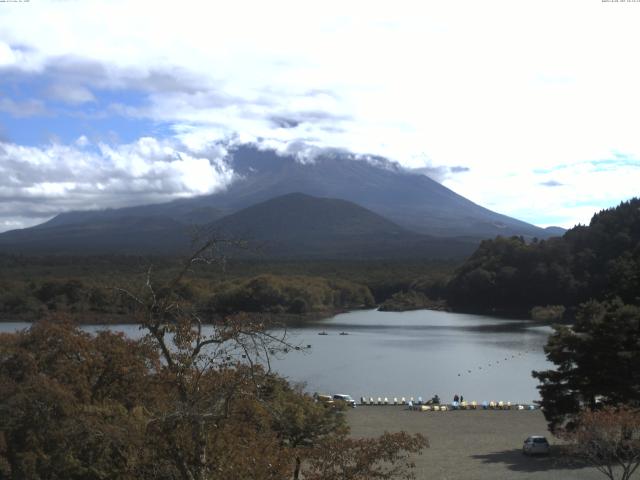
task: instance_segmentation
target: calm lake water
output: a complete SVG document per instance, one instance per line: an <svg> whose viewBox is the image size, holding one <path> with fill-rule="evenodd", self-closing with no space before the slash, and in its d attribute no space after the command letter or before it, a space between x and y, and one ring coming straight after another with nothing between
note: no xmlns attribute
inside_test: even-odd
<svg viewBox="0 0 640 480"><path fill-rule="evenodd" d="M306 390L330 393L348 393L355 397L422 397L426 399L437 393L443 400L450 401L455 393L462 394L468 400L497 400L529 403L540 397L536 389L537 381L531 377L531 371L551 368L544 356L543 347L552 329L527 322L501 319L491 317L424 310L408 312L382 312L368 310L347 313L300 328L288 328L289 342L311 348L292 352L272 361L272 368L292 381L306 383ZM131 337L140 337L140 331L136 325L116 325L109 328L123 331ZM13 331L29 326L23 323L0 323L0 331ZM86 330L93 331L105 328L98 326L88 326ZM324 330L328 335L317 335Z"/></svg>

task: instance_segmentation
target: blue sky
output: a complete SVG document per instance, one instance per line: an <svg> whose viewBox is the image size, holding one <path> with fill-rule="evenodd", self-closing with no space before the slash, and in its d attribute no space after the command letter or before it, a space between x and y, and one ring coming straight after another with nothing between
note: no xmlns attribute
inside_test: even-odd
<svg viewBox="0 0 640 480"><path fill-rule="evenodd" d="M122 107L139 108L146 106L147 98L143 91L120 88L97 88L91 85L76 86L67 84L68 80L62 75L46 72L26 72L9 74L0 78L0 90L3 101L0 105L0 122L3 141L32 146L37 146L53 142L68 144L73 142L83 135L95 142L129 143L143 136L166 136L171 133L165 124L154 121L148 118L138 118L130 116L122 111Z"/></svg>
<svg viewBox="0 0 640 480"><path fill-rule="evenodd" d="M294 1L255 2L241 0L222 7L206 2L173 3L73 0L61 2L0 3L0 231L37 224L65 210L125 206L213 192L235 179L225 160L226 147L231 143L261 141L283 152L293 143L314 149L328 147L387 157L413 170L427 172L449 188L488 208L541 226L586 224L595 212L637 195L640 182L640 70L636 63L640 4L580 0L521 2L502 0L443 2L324 2L313 9Z"/></svg>

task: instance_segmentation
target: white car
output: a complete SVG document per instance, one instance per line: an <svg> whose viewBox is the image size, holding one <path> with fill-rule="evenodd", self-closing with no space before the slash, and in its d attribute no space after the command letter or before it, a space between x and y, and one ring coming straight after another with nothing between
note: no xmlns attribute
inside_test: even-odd
<svg viewBox="0 0 640 480"><path fill-rule="evenodd" d="M348 405L355 408L356 406L356 402L350 395L346 394L334 394L333 396L333 400L336 401L344 402Z"/></svg>
<svg viewBox="0 0 640 480"><path fill-rule="evenodd" d="M550 446L547 440L544 436L530 436L524 441L523 448L523 454L528 454L532 455L537 454L549 454Z"/></svg>

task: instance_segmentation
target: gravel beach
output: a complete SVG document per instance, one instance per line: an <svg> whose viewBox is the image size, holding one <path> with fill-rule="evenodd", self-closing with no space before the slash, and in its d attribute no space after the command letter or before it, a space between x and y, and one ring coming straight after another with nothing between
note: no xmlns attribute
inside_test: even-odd
<svg viewBox="0 0 640 480"><path fill-rule="evenodd" d="M412 411L400 406L360 406L347 412L347 418L354 437L366 437L377 436L385 431L394 432L403 430L410 433L421 433L428 437L430 447L420 455L415 457L417 479L454 480L460 479L485 480L531 479L558 480L588 480L606 478L594 468L566 461L553 446L560 442L549 434L541 411L505 411L493 410L426 412ZM546 435L552 447L551 455L542 457L523 456L521 449L524 440L528 435Z"/></svg>

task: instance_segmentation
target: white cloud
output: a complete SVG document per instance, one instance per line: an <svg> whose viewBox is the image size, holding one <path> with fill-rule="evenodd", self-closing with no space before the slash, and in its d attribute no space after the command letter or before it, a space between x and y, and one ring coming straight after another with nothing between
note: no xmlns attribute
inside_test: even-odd
<svg viewBox="0 0 640 480"><path fill-rule="evenodd" d="M82 148L87 146L90 145L90 141L88 139L85 135L82 135L76 139L75 144L77 146Z"/></svg>
<svg viewBox="0 0 640 480"><path fill-rule="evenodd" d="M187 151L179 162L164 142L104 148L99 155L117 170L154 179L166 188L169 174L176 174L174 191L197 193L206 188L208 167L197 157L219 138L245 142L260 138L282 150L302 142L311 148L326 146L386 156L408 167L442 169L445 185L487 207L540 224L552 213L564 225L588 220L590 208L636 194L632 184L640 184L637 168L618 166L607 172L590 169L590 161L610 158L616 150L640 159L640 94L640 68L636 63L640 4L577 0L520 2L510 0L397 2L326 2L313 8L301 1L249 2L190 2L178 5L168 2L110 0L79 2L32 2L5 9L0 21L0 67L37 71L65 71L73 88L60 90L76 106L93 100L93 87L145 91L144 103L111 105L119 114L166 122L174 128L175 138ZM534 172L568 165L559 175L546 176ZM552 189L540 184L551 179L563 184ZM173 161L148 162L149 155ZM453 167L467 167L470 171L456 174Z"/></svg>
<svg viewBox="0 0 640 480"><path fill-rule="evenodd" d="M63 84L58 83L51 86L48 91L50 97L60 101L74 105L78 105L89 102L94 102L95 98L91 91L87 88L82 86Z"/></svg>
<svg viewBox="0 0 640 480"><path fill-rule="evenodd" d="M445 185L472 200L488 208L543 226L558 225L570 227L579 223L588 224L593 214L604 208L618 204L622 200L637 196L640 183L640 160L633 157L616 158L611 154L608 158L569 164L532 174L515 172L506 177L489 176L481 171L470 170L464 174L465 182L459 181L461 177L451 177L444 181ZM552 186L544 185L549 181Z"/></svg>
<svg viewBox="0 0 640 480"><path fill-rule="evenodd" d="M4 216L3 211L4 209L0 208L0 232L19 229L26 228L37 225L44 222L44 221L48 220L49 216L35 217L25 217L21 215L17 216Z"/></svg>
<svg viewBox="0 0 640 480"><path fill-rule="evenodd" d="M0 111L8 113L15 117L21 118L44 115L47 113L46 108L43 102L37 99L32 99L21 101L15 101L10 98L0 98Z"/></svg>
<svg viewBox="0 0 640 480"><path fill-rule="evenodd" d="M14 65L16 62L16 56L10 46L3 42L0 42L0 67Z"/></svg>
<svg viewBox="0 0 640 480"><path fill-rule="evenodd" d="M144 137L135 142L114 147L102 144L95 149L88 148L88 142L82 141L76 147L53 144L46 147L26 147L8 143L0 143L0 229L34 224L29 219L44 220L62 211L125 206L166 201L180 197L212 193L223 188L233 180L233 173L222 159L226 151L222 150L215 151L219 156L200 157L191 154L178 145L148 137Z"/></svg>
<svg viewBox="0 0 640 480"><path fill-rule="evenodd" d="M41 70L46 57L37 51L18 48L12 48L12 46L1 38L0 39L0 69L5 68L17 68L26 72L34 72ZM0 22L6 18L4 17L0 17ZM19 45L25 45L24 43L18 42ZM5 14L4 9L2 14Z"/></svg>

